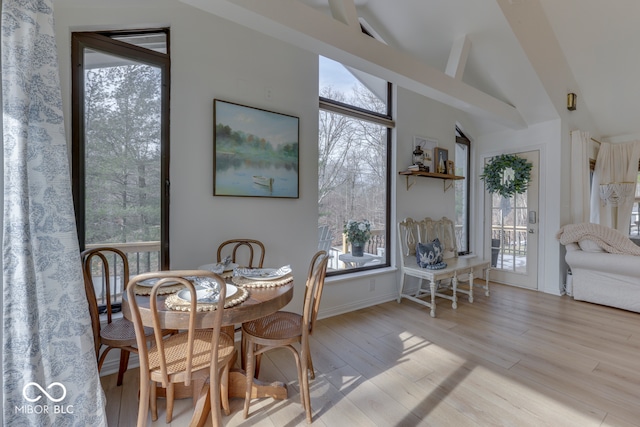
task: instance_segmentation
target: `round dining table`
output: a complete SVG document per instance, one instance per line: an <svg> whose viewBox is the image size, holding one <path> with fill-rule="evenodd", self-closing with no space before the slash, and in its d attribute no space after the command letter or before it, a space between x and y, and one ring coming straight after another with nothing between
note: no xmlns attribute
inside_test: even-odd
<svg viewBox="0 0 640 427"><path fill-rule="evenodd" d="M224 309L223 320L223 330L233 337L235 332L234 326L245 322L263 317L279 310L285 306L291 301L293 294L293 281L282 285L270 287L248 287L249 297L241 303ZM169 309L161 303L158 315L163 329L172 329L179 330L188 328L189 312L178 311ZM277 399L286 399L287 395L286 385L281 382L267 383L254 379L251 398L270 397ZM190 425L200 426L205 424L210 408L209 389L207 381L202 387ZM228 396L245 398L246 382L246 375L242 369L232 369L229 376ZM214 311L202 311L197 313L196 324L196 329L208 329L213 327ZM149 310L150 302L149 296L137 295L136 300L141 310ZM175 395L176 399L193 396L191 388L180 389L176 387ZM133 320L130 309L125 293L122 306L123 316L129 320ZM167 296L158 296L160 300Z"/></svg>

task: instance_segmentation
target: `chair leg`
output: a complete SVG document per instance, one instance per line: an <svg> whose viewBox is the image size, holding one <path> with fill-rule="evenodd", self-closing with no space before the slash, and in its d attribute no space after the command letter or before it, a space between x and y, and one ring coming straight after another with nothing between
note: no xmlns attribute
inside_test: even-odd
<svg viewBox="0 0 640 427"><path fill-rule="evenodd" d="M117 380L117 386L121 386L123 382L123 377L128 367L128 364L130 353L128 350L121 349L120 359L120 363L119 368Z"/></svg>
<svg viewBox="0 0 640 427"><path fill-rule="evenodd" d="M146 427L149 408L150 396L150 381L146 378L141 378L140 384L140 388L139 405L137 423L137 427Z"/></svg>
<svg viewBox="0 0 640 427"><path fill-rule="evenodd" d="M254 363L255 358L254 353L254 343L250 339L246 339L246 381L245 398L244 409L243 413L244 419L248 418L253 382L255 366Z"/></svg>
<svg viewBox="0 0 640 427"><path fill-rule="evenodd" d="M103 364L105 360L107 355L112 348L113 350L113 347L107 347L103 352L100 357L98 361L98 372L100 372Z"/></svg>
<svg viewBox="0 0 640 427"><path fill-rule="evenodd" d="M166 390L166 423L170 423L172 420L173 411L174 407L175 391L174 383L168 382Z"/></svg>
<svg viewBox="0 0 640 427"><path fill-rule="evenodd" d="M245 334L241 334L241 368L246 371L246 339L244 335Z"/></svg>
<svg viewBox="0 0 640 427"><path fill-rule="evenodd" d="M225 415L230 415L229 396L229 374L231 366L233 359L226 365L224 367L222 371L220 383L221 397L221 402L223 410Z"/></svg>
<svg viewBox="0 0 640 427"><path fill-rule="evenodd" d="M302 354L299 354L297 350L292 346L287 346L292 352L294 356L298 373L299 386L300 390L301 405L305 408L306 402L304 383L304 379L308 378L307 373L307 365L305 361L303 370L302 358L306 361L307 357L303 345L301 350Z"/></svg>
<svg viewBox="0 0 640 427"><path fill-rule="evenodd" d="M308 341L305 346L302 346L303 350L303 354L299 358L299 363L303 366L299 366L300 372L300 388L302 400L303 400L302 405L306 412L307 423L312 424L312 416L310 400L309 379L307 372L308 367L307 361L309 360L308 345Z"/></svg>
<svg viewBox="0 0 640 427"><path fill-rule="evenodd" d="M152 421L156 421L158 419L157 402L157 390L158 384L155 382L151 382L149 397L150 403L149 402L152 415Z"/></svg>
<svg viewBox="0 0 640 427"><path fill-rule="evenodd" d="M255 362L254 369L255 373L254 374L254 378L258 379L260 370L262 354L258 354L260 355L255 356Z"/></svg>
<svg viewBox="0 0 640 427"><path fill-rule="evenodd" d="M209 391L211 411L212 427L218 427L222 426L221 407L221 392L220 370L218 369L215 373L214 378L209 378L210 386L210 391ZM223 369L227 370L227 364Z"/></svg>
<svg viewBox="0 0 640 427"><path fill-rule="evenodd" d="M315 379L315 373L314 369L310 350L309 342L308 340L306 344L307 360L307 366L309 373L311 379Z"/></svg>

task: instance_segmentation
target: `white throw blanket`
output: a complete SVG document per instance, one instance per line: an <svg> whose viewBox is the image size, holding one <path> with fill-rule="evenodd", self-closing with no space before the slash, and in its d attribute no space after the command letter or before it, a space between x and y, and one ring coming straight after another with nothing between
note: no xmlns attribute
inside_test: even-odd
<svg viewBox="0 0 640 427"><path fill-rule="evenodd" d="M617 230L599 224L591 223L580 223L578 224L569 224L564 226L557 232L556 237L563 245L574 242L578 243L585 240L591 240L598 244L601 248L610 253L617 254L640 255L640 247L635 244L625 235Z"/></svg>

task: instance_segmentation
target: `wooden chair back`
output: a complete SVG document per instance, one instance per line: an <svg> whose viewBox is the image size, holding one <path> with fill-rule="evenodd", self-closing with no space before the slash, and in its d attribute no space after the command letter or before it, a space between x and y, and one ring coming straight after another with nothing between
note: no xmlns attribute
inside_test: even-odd
<svg viewBox="0 0 640 427"><path fill-rule="evenodd" d="M306 284L303 311L303 324L302 339L304 343L308 336L312 334L317 317L324 285L329 257L325 251L318 251L313 257L310 264Z"/></svg>
<svg viewBox="0 0 640 427"><path fill-rule="evenodd" d="M208 359L215 365L215 373L219 370L217 363L218 346L225 300L226 296L226 284L223 278L212 272L201 270L176 270L146 273L135 276L131 279L127 288L127 297L130 305L138 343L141 373L153 371L155 375L165 388L170 382L184 382L187 387L191 384L194 362L199 355L196 351L197 321L197 296L196 289L192 281L196 278L203 278L216 285L220 291L215 314ZM167 367L167 351L174 351L166 346L165 334L164 329L169 329L175 326L169 323L173 318L183 322L188 318L186 331L168 338L175 341L177 335L181 336L186 350L181 368ZM159 310L165 303L158 300L158 292L165 284L181 284L190 292L190 310L186 312L181 311ZM148 279L159 279L151 289L149 308L142 308L138 305L134 291L135 285L139 282ZM152 327L154 331L155 343L152 347L147 347L143 330L144 326ZM150 366L150 355L157 361L159 366Z"/></svg>
<svg viewBox="0 0 640 427"><path fill-rule="evenodd" d="M231 239L220 244L217 250L217 262L221 262L226 255L232 255L232 263L237 263L244 267L255 268L262 268L265 255L265 247L263 243L257 240L251 239Z"/></svg>
<svg viewBox="0 0 640 427"><path fill-rule="evenodd" d="M127 255L118 249L109 247L100 247L86 250L81 253L81 259L84 279L85 291L91 319L94 339L94 346L97 358L99 357L101 345L102 345L100 335L101 328L100 323L100 309L95 291L94 282L94 272L100 273L104 284L104 293L103 297L108 323L112 323L112 309L111 280L117 281L119 277L125 287L129 277L129 267Z"/></svg>

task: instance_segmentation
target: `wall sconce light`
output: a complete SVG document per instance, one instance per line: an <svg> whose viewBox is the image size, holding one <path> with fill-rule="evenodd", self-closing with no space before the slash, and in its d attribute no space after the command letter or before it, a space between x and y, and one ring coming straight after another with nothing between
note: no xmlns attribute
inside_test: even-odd
<svg viewBox="0 0 640 427"><path fill-rule="evenodd" d="M567 98L567 108L569 111L573 111L576 110L576 94L574 93L568 93Z"/></svg>

